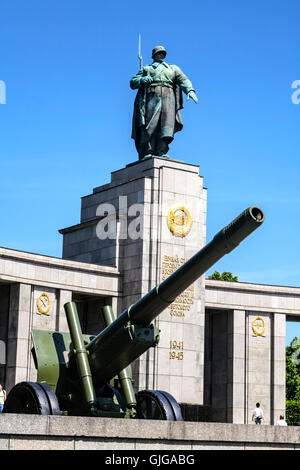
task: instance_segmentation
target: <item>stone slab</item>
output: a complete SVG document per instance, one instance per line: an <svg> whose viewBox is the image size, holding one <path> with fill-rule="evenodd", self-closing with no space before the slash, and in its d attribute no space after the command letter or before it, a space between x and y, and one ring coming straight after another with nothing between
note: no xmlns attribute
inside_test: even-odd
<svg viewBox="0 0 300 470"><path fill-rule="evenodd" d="M264 450L271 450L275 449L288 450L299 449L300 443L299 427L280 427L265 425L257 426L253 424L249 425L220 423L171 422L163 421L76 417L1 414L0 419L0 450L22 450L26 449L35 450L157 450L232 450Z"/></svg>

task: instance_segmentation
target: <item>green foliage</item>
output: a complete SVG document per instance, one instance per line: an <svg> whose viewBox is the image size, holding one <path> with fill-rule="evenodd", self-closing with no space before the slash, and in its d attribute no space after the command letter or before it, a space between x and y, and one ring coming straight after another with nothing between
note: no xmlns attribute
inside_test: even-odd
<svg viewBox="0 0 300 470"><path fill-rule="evenodd" d="M224 272L221 274L217 271L213 271L215 272L212 275L208 276L208 279L217 280L219 280L233 282L238 282L238 278L237 276L233 276L231 272Z"/></svg>
<svg viewBox="0 0 300 470"><path fill-rule="evenodd" d="M295 337L290 344L286 349L286 416L286 420L289 425L294 425L295 423L300 421L300 357L299 359L300 352L299 348L300 344L300 340Z"/></svg>
<svg viewBox="0 0 300 470"><path fill-rule="evenodd" d="M288 425L296 425L296 423L300 422L300 401L298 400L287 400L286 405L286 420Z"/></svg>
<svg viewBox="0 0 300 470"><path fill-rule="evenodd" d="M297 366L293 361L292 357L287 355L286 360L286 399L289 400L300 400L300 376L298 372Z"/></svg>

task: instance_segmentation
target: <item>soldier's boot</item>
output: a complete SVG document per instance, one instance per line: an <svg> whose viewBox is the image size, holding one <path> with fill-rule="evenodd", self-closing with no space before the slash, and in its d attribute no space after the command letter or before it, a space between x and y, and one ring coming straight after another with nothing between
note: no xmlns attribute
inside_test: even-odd
<svg viewBox="0 0 300 470"><path fill-rule="evenodd" d="M169 147L167 140L163 138L159 138L157 142L155 155L166 158L170 158L167 154Z"/></svg>

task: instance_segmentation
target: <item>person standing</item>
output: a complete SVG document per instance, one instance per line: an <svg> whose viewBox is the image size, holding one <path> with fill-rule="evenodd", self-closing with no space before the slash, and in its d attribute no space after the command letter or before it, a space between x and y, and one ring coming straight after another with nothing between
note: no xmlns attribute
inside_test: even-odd
<svg viewBox="0 0 300 470"><path fill-rule="evenodd" d="M0 413L2 413L4 405L6 398L6 392L3 388L1 384L0 385Z"/></svg>
<svg viewBox="0 0 300 470"><path fill-rule="evenodd" d="M258 402L256 403L256 407L253 411L252 417L252 421L255 421L255 424L261 424L264 419L263 415L263 411L260 407L260 403Z"/></svg>
<svg viewBox="0 0 300 470"><path fill-rule="evenodd" d="M287 422L285 420L283 415L280 415L280 417L278 421L277 419L276 426L287 426Z"/></svg>

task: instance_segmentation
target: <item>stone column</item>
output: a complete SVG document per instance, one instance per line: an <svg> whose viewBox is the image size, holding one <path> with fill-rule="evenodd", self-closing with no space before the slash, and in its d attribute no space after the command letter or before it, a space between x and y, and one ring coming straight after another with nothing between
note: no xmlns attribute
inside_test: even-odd
<svg viewBox="0 0 300 470"><path fill-rule="evenodd" d="M246 423L251 423L252 412L257 402L259 402L263 410L266 424L270 424L272 412L272 369L271 365L272 351L272 314L267 313L251 312L249 310L247 317L246 358L246 378L247 388L246 392L247 396L246 401Z"/></svg>
<svg viewBox="0 0 300 470"><path fill-rule="evenodd" d="M7 339L8 323L9 315L10 293L10 284L4 284L0 286L0 383L5 386L6 380L6 365L7 359L6 361L7 351Z"/></svg>
<svg viewBox="0 0 300 470"><path fill-rule="evenodd" d="M32 285L22 284L12 284L10 292L9 320L8 325L7 352L7 366L6 383L5 385L7 392L17 383L24 380L28 380L28 369L30 350L31 313L32 289Z"/></svg>
<svg viewBox="0 0 300 470"><path fill-rule="evenodd" d="M271 415L271 424L275 424L281 414L285 415L285 401L286 387L285 388L286 377L286 315L274 313L273 317L272 354L272 389L273 387L272 398L273 403Z"/></svg>
<svg viewBox="0 0 300 470"><path fill-rule="evenodd" d="M228 334L229 338L228 359L229 363L228 368L228 392L227 394L228 400L227 404L228 422L244 424L245 420L245 343L246 339L245 335L246 331L245 323L246 319L246 314L244 310L233 310L231 316L229 316L229 332Z"/></svg>
<svg viewBox="0 0 300 470"><path fill-rule="evenodd" d="M68 332L69 330L65 312L64 308L64 304L72 301L72 291L66 290L62 290L62 288L59 292L58 298L57 315L56 324L57 322L56 329L57 331L64 332Z"/></svg>

